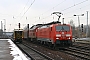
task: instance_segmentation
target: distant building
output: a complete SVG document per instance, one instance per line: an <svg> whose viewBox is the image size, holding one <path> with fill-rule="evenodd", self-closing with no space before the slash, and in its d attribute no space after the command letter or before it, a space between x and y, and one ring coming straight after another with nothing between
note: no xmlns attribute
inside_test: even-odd
<svg viewBox="0 0 90 60"><path fill-rule="evenodd" d="M4 35L3 34L3 30L1 28L0 30L0 36Z"/></svg>

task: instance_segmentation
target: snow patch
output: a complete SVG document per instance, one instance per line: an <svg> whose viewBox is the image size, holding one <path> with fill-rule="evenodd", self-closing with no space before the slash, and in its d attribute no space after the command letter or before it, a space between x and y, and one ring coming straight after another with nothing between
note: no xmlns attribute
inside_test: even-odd
<svg viewBox="0 0 90 60"><path fill-rule="evenodd" d="M24 55L21 51L22 50L18 50L20 49L9 39L7 39L10 44L10 47L9 48L11 49L10 54L15 58L12 60L31 60L31 59ZM5 40L6 40L6 39L5 38Z"/></svg>

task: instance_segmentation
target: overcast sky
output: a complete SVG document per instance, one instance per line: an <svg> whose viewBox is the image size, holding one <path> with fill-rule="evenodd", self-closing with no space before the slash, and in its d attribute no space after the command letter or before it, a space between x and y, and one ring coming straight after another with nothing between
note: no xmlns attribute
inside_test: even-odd
<svg viewBox="0 0 90 60"><path fill-rule="evenodd" d="M62 18L65 18L65 23L67 23L71 20L73 20L76 26L78 26L78 18L77 16L73 16L74 14L79 15L84 14L84 16L79 16L80 20L80 24L82 24L86 25L87 23L87 12L85 11L88 11L89 17L90 15L90 0L0 0L0 21L2 21L3 22L3 26L4 25L4 21L6 21L6 31L13 31L13 29L18 28L18 23L21 23L21 28L25 28L23 27L26 26L28 24L30 24L30 26L35 25L33 24L46 23L54 21L57 21L58 19L58 18L55 14L51 15L53 12L60 12L64 15L61 15L60 21L62 22ZM1 24L0 22L0 26L1 28ZM90 16L89 18L89 20L90 20ZM90 24L90 21L88 23Z"/></svg>

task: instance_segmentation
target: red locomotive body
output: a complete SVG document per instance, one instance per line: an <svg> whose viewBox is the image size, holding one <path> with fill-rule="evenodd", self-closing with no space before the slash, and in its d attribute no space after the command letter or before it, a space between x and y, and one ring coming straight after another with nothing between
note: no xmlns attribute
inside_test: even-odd
<svg viewBox="0 0 90 60"><path fill-rule="evenodd" d="M32 26L29 30L29 37L31 41L35 40L36 38L36 32L37 26L36 25Z"/></svg>
<svg viewBox="0 0 90 60"><path fill-rule="evenodd" d="M42 24L36 24L38 25L33 25L29 30L29 35L30 41L36 41L37 39L37 32L36 32L38 27L42 26Z"/></svg>
<svg viewBox="0 0 90 60"><path fill-rule="evenodd" d="M70 25L68 24L64 24L56 23L54 24L47 24L43 26L38 28L37 31L37 40L43 42L43 45L45 43L50 44L56 46L56 45L61 46L67 46L68 44L68 46L72 45L72 30Z"/></svg>

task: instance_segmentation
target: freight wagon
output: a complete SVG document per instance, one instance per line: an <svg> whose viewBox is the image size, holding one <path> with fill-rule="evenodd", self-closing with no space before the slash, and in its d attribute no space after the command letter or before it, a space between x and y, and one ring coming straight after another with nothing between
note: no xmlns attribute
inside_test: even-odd
<svg viewBox="0 0 90 60"><path fill-rule="evenodd" d="M14 29L13 36L14 39L12 40L16 43L17 42L22 43L23 37L23 29Z"/></svg>

